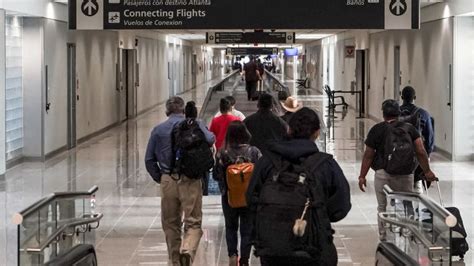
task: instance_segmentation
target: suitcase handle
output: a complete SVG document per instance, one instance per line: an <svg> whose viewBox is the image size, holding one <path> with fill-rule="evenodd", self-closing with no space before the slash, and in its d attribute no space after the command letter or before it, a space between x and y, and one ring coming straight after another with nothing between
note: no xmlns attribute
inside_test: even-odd
<svg viewBox="0 0 474 266"><path fill-rule="evenodd" d="M442 196L439 182L439 178L436 178L436 180L432 182L436 183L438 193L439 201L441 206L444 207L444 202ZM427 181L423 179L423 184L426 189L427 196L429 196L429 190L427 189L428 187L426 182Z"/></svg>

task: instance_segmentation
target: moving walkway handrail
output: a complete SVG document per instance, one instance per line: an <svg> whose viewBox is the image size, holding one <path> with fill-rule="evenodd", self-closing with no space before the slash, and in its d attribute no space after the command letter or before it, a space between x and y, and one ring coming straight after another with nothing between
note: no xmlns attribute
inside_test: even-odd
<svg viewBox="0 0 474 266"><path fill-rule="evenodd" d="M439 204L430 198L424 195L412 192L396 192L391 189L388 185L384 185L384 192L389 196L394 196L399 199L404 200L416 200L422 203L426 207L434 214L442 218L447 226L451 228L457 225L457 221L456 217L443 207Z"/></svg>
<svg viewBox="0 0 474 266"><path fill-rule="evenodd" d="M68 223L63 225L59 228L45 240L42 244L37 247L30 248L26 248L25 251L31 253L40 253L44 251L48 246L59 238L68 228L80 226L89 224L93 223L97 223L103 218L103 214L99 213L99 214L92 215L91 218L84 218L80 220L73 222Z"/></svg>
<svg viewBox="0 0 474 266"><path fill-rule="evenodd" d="M71 199L89 196L91 196L99 190L98 186L94 186L87 191L83 192L59 192L53 193L46 197L36 202L20 212L14 214L12 220L14 224L18 225L22 223L24 219L28 217L32 214L40 210L44 207L48 205L55 200L62 199L66 198Z"/></svg>
<svg viewBox="0 0 474 266"><path fill-rule="evenodd" d="M433 245L430 240L421 233L418 229L418 228L411 224L407 222L402 220L400 221L393 219L387 217L391 215L388 213L379 213L379 217L382 222L392 224L408 230L427 248L430 252L437 252L445 250L445 248L443 247Z"/></svg>
<svg viewBox="0 0 474 266"><path fill-rule="evenodd" d="M238 70L234 70L236 71L231 72L220 81L209 89L207 92L206 97L200 110L198 118L203 119L203 117L208 107L209 103L212 98L212 95L215 91L218 88L223 84L226 82L233 76L241 72Z"/></svg>
<svg viewBox="0 0 474 266"><path fill-rule="evenodd" d="M282 89L288 93L289 93L289 89L287 85L286 85L272 73L267 70L265 70L266 75L271 78L278 83L278 84Z"/></svg>

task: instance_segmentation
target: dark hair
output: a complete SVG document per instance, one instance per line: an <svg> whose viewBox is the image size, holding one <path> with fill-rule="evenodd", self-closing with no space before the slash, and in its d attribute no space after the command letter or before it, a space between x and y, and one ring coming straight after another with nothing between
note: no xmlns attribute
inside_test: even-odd
<svg viewBox="0 0 474 266"><path fill-rule="evenodd" d="M385 100L382 105L382 109L384 118L395 118L399 117L401 113L399 103L396 101L392 99L388 99L390 100Z"/></svg>
<svg viewBox="0 0 474 266"><path fill-rule="evenodd" d="M175 96L167 100L166 105L166 115L169 116L172 114L183 114L184 110L184 107L185 103L183 99L179 97Z"/></svg>
<svg viewBox="0 0 474 266"><path fill-rule="evenodd" d="M234 106L236 103L236 99L232 96L226 96L225 99L226 99L230 102L231 106Z"/></svg>
<svg viewBox="0 0 474 266"><path fill-rule="evenodd" d="M220 101L220 111L222 114L230 112L232 110L232 106L230 102L230 101L225 98L222 98Z"/></svg>
<svg viewBox="0 0 474 266"><path fill-rule="evenodd" d="M281 91L279 91L278 94L278 100L281 101L286 101L289 96L289 93L287 91L283 90Z"/></svg>
<svg viewBox="0 0 474 266"><path fill-rule="evenodd" d="M402 98L404 101L411 102L415 99L416 95L416 93L413 87L409 86L406 86L402 91Z"/></svg>
<svg viewBox="0 0 474 266"><path fill-rule="evenodd" d="M313 110L304 106L303 108L293 114L289 121L290 133L291 137L298 139L309 139L316 131L320 130L321 126L319 117L317 113Z"/></svg>
<svg viewBox="0 0 474 266"><path fill-rule="evenodd" d="M229 124L226 135L225 144L226 142L226 147L231 146L236 146L242 144L249 144L251 139L251 134L248 130L245 124L241 121L234 121Z"/></svg>
<svg viewBox="0 0 474 266"><path fill-rule="evenodd" d="M273 96L269 94L265 93L261 95L258 100L258 108L261 109L266 110L270 110L273 106Z"/></svg>
<svg viewBox="0 0 474 266"><path fill-rule="evenodd" d="M198 112L197 113L196 103L193 101L188 101L185 107L185 114L186 118L197 118Z"/></svg>

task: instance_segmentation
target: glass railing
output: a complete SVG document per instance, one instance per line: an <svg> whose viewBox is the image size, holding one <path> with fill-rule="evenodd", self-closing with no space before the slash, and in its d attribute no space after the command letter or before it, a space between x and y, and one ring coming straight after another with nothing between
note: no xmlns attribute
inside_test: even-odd
<svg viewBox="0 0 474 266"><path fill-rule="evenodd" d="M396 192L386 185L384 189L385 194L386 192L388 205L387 212L379 214L379 219L383 222L386 234L386 241L394 245L421 265L451 265L451 256L450 252L452 228L457 224L456 218L439 204L428 197L417 193L401 192Z"/></svg>
<svg viewBox="0 0 474 266"><path fill-rule="evenodd" d="M57 193L52 194L40 200L29 207L13 216L13 222L17 225L18 235L18 265L42 265L55 258L66 253L78 244L84 244L90 242L93 237L93 229L98 228L101 219L103 215L95 212L95 194L99 189L96 185L87 192Z"/></svg>
<svg viewBox="0 0 474 266"><path fill-rule="evenodd" d="M239 78L240 78L239 71L235 70L227 75L220 81L216 84L209 88L208 90L202 106L200 110L199 117L202 120L207 124L209 124L214 115L218 110L218 104L214 106L210 103L219 103L214 97L216 97L216 92L222 91L229 91L229 95L233 91L238 84Z"/></svg>

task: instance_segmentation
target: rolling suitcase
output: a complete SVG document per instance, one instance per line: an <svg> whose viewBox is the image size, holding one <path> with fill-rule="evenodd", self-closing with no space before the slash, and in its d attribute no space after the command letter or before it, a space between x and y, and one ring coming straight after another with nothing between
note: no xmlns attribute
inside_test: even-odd
<svg viewBox="0 0 474 266"><path fill-rule="evenodd" d="M466 239L467 237L467 233L459 209L455 207L446 207L444 206L441 194L441 190L440 188L439 181L436 181L437 188L439 196L441 206L445 207L450 213L456 217L457 221L457 225L451 229L451 256L458 256L463 260L464 256L469 249L468 243Z"/></svg>

